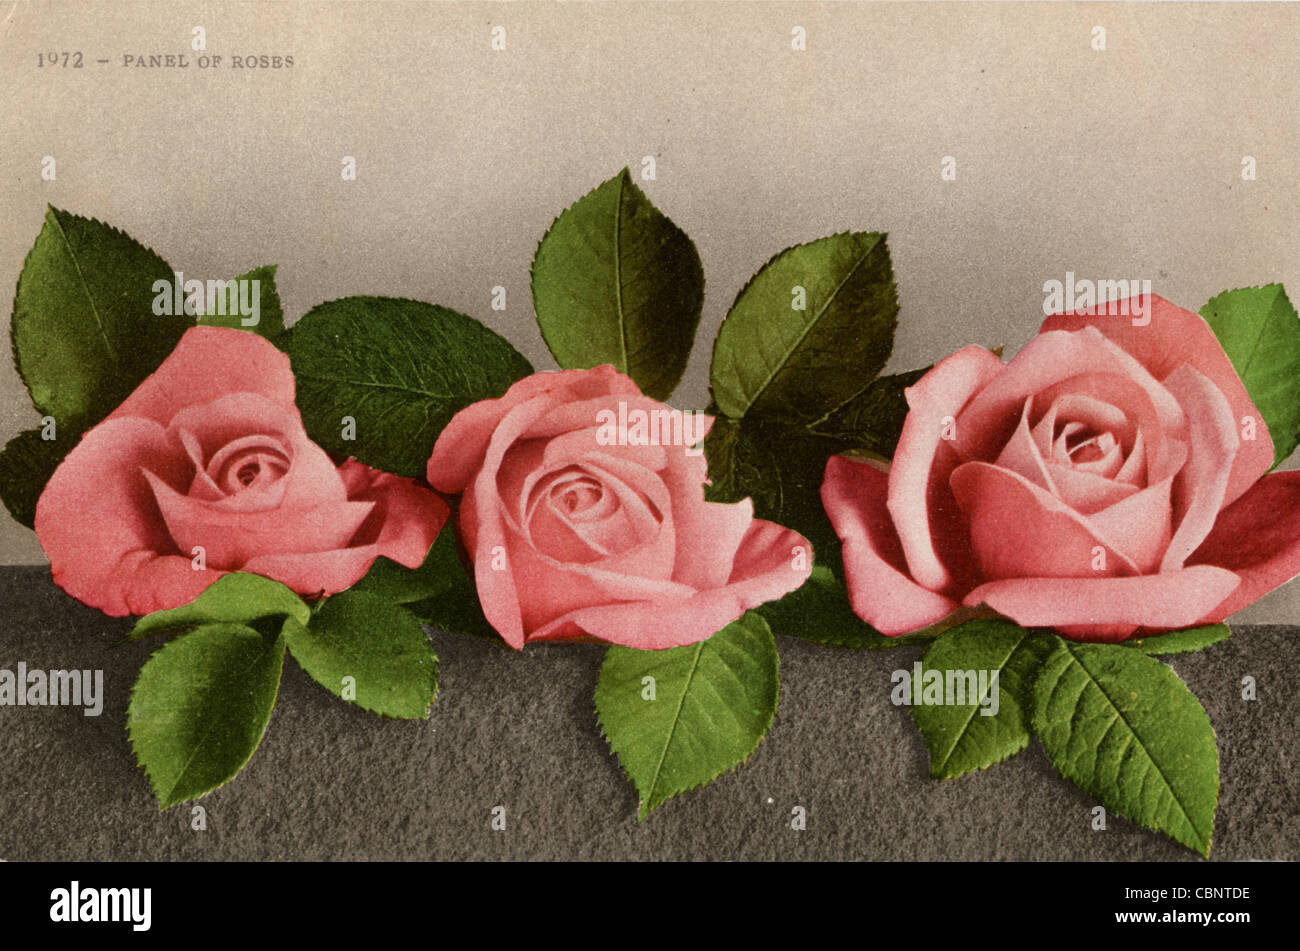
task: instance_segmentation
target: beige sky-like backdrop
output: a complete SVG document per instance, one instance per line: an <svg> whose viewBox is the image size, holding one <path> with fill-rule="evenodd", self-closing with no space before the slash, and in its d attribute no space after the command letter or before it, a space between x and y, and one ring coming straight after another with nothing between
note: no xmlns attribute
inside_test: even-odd
<svg viewBox="0 0 1300 951"><path fill-rule="evenodd" d="M685 409L706 404L708 350L728 304L755 269L781 248L844 229L888 231L902 307L892 369L923 366L970 342L1018 350L1040 325L1045 280L1149 278L1155 292L1193 310L1224 289L1279 280L1300 300L1300 4L736 3L93 2L25 0L0 5L0 292L7 301L49 203L120 227L191 277L220 278L273 262L290 322L321 301L352 294L385 294L433 301L471 314L506 336L539 368L554 367L534 324L527 276L533 248L556 214L602 180L653 155L657 178L641 182L651 199L696 241L708 279L704 313L692 363L673 402ZM38 421L8 360L0 366L0 440ZM42 563L45 558L30 531L0 517L0 564ZM1300 582L1240 614L1242 621L1300 622ZM124 56L187 54L186 68L124 67ZM222 65L199 69L190 39L197 25ZM234 68L232 58L293 57L291 68ZM84 68L38 65L40 54L81 51ZM493 286L507 288L507 310L490 309ZM356 157L357 180L342 180L341 157ZM43 157L56 158L57 179L41 180ZM956 181L940 180L944 157L956 159ZM492 50L492 28L505 27L506 50ZM807 50L791 49L794 27L806 30ZM1243 157L1255 158L1256 180L1242 180ZM1106 29L1106 50L1092 48L1096 26Z"/></svg>

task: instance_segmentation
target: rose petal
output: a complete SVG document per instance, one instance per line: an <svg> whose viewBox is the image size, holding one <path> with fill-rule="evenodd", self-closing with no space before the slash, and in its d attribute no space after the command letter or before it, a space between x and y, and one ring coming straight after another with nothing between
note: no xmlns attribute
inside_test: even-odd
<svg viewBox="0 0 1300 951"><path fill-rule="evenodd" d="M1180 401L1189 416L1189 443L1188 458L1175 480L1175 517L1178 525L1161 565L1161 571L1177 570L1208 535L1225 501L1229 481L1240 442L1232 412L1224 395L1209 379L1187 364L1173 371L1165 381L1166 386Z"/></svg>
<svg viewBox="0 0 1300 951"><path fill-rule="evenodd" d="M214 504L182 495L146 468L145 474L174 545L184 552L202 546L208 563L217 568L234 571L258 555L316 552L345 548L372 510L374 502L335 502L309 508L282 507L269 511L248 512L220 510Z"/></svg>
<svg viewBox="0 0 1300 951"><path fill-rule="evenodd" d="M248 560L240 570L267 576L282 583L301 595L330 595L348 589L363 577L381 552L376 544L307 553L260 554Z"/></svg>
<svg viewBox="0 0 1300 951"><path fill-rule="evenodd" d="M1300 573L1300 471L1273 472L1260 480L1249 491L1220 514L1211 532L1188 561L1196 565L1212 565L1231 570L1241 577L1241 585L1201 620L1208 623L1225 619Z"/></svg>
<svg viewBox="0 0 1300 951"><path fill-rule="evenodd" d="M1058 494L1051 471L1046 463L1032 434L1029 423L1029 416L1034 400L1030 397L1024 401L1019 424L997 458L996 463L999 467L1013 471L1029 481L1054 494Z"/></svg>
<svg viewBox="0 0 1300 951"><path fill-rule="evenodd" d="M308 438L296 406L283 406L257 394L234 392L201 404L194 404L176 413L168 427L168 432L179 444L182 440L181 432L188 433L200 446L206 461L218 453L233 440L245 439L252 434L270 434L276 437L290 458L281 500L274 504L292 507L306 507L346 500L346 492L336 467L325 452ZM233 500L228 507L235 510L242 507L235 496L227 496Z"/></svg>
<svg viewBox="0 0 1300 951"><path fill-rule="evenodd" d="M373 469L350 458L339 469L340 475L348 490L349 497L354 501L374 503L374 509L369 520L359 528L358 538L374 545L378 554L412 569L420 567L450 514L448 503L433 492L415 484L412 480L399 477Z"/></svg>
<svg viewBox="0 0 1300 951"><path fill-rule="evenodd" d="M985 605L1027 627L1097 626L1118 628L1133 627L1184 628L1195 624L1239 585L1239 576L1223 568L1201 565L1167 573L1140 576L1087 578L1025 577L991 581L971 591L964 599L965 606Z"/></svg>
<svg viewBox="0 0 1300 951"><path fill-rule="evenodd" d="M512 406L497 423L490 435L472 486L462 500L462 524L467 543L473 537L474 547L471 551L478 594L486 619L510 646L520 649L524 645L525 632L514 566L507 564L502 571L494 567L499 555L507 551L507 532L497 486L497 476L505 454L519 436L538 418L554 406L554 397L544 394ZM447 445L466 445L465 441L458 438ZM436 474L431 459L430 480ZM449 485L456 480L444 480L441 485Z"/></svg>
<svg viewBox="0 0 1300 951"><path fill-rule="evenodd" d="M535 373L516 382L499 399L479 401L458 412L439 435L427 466L426 477L433 487L448 494L458 494L464 491L474 477L497 427L513 409L540 396L554 394L553 407L568 401L610 394L640 395L635 383L612 367L605 365L588 370L568 370L550 373Z"/></svg>
<svg viewBox="0 0 1300 951"><path fill-rule="evenodd" d="M737 553L753 522L753 502L749 497L734 503L707 502L704 495L705 463L702 456L691 456L680 450L671 455L660 474L671 502L671 519L674 525L676 546L673 575L676 580L702 591L722 587L730 578Z"/></svg>
<svg viewBox="0 0 1300 951"><path fill-rule="evenodd" d="M936 471L946 419L957 416L976 393L996 379L1003 368L999 359L981 347L971 345L941 361L905 393L910 408L901 433L889 475L888 507L912 576L921 585L932 590L944 589L954 578L933 544L937 526L941 535L954 531L957 512L933 504L932 489L942 492L948 472ZM954 459L945 464L944 469L956 464Z"/></svg>
<svg viewBox="0 0 1300 951"><path fill-rule="evenodd" d="M1171 476L1086 516L1086 520L1101 537L1136 565L1139 573L1146 574L1156 571L1169 544L1172 534L1172 519L1170 499L1173 480Z"/></svg>
<svg viewBox="0 0 1300 951"><path fill-rule="evenodd" d="M295 386L288 356L262 337L236 328L195 327L186 331L170 355L108 418L142 417L166 426L182 408L208 402L233 393L257 394L284 407L294 407Z"/></svg>
<svg viewBox="0 0 1300 951"><path fill-rule="evenodd" d="M527 640L532 640L537 631L551 628L561 619L589 606L620 602L655 600L658 604L683 600L696 594L694 589L665 577L657 578L643 577L623 572L605 570L596 565L563 563L547 557L508 533L509 569L518 592L521 624Z"/></svg>
<svg viewBox="0 0 1300 951"><path fill-rule="evenodd" d="M889 476L865 462L835 455L828 460L821 489L823 507L843 544L842 555L850 604L855 614L886 636L894 636L927 626L947 616L958 604L953 600L916 584L906 573L905 559L886 506Z"/></svg>
<svg viewBox="0 0 1300 951"><path fill-rule="evenodd" d="M1027 344L1007 366L1006 371L979 392L962 413L956 446L967 459L991 460L1015 427L1017 411L1027 397L1034 396L1046 403L1059 394L1081 392L1127 409L1115 399L1135 383L1154 410L1155 424L1142 426L1150 433L1181 432L1186 421L1176 401L1142 365L1090 326L1075 333L1054 332L1042 333Z"/></svg>
<svg viewBox="0 0 1300 951"><path fill-rule="evenodd" d="M1085 515L1099 511L1141 491L1137 486L1076 469L1053 464L1046 466L1056 488L1056 495L1068 506Z"/></svg>
<svg viewBox="0 0 1300 951"><path fill-rule="evenodd" d="M703 591L680 600L653 600L580 608L551 622L531 635L528 640L568 639L582 632L605 642L640 649L661 649L694 643L708 638L755 606L781 597L803 584L811 570L811 557L803 560L807 567L796 567L795 549L811 554L807 540L784 527L756 519L742 544L731 579L724 587Z"/></svg>
<svg viewBox="0 0 1300 951"><path fill-rule="evenodd" d="M1138 574L1138 566L1111 540L1103 536L1095 524L1049 493L1013 472L982 462L971 462L956 468L951 479L953 492L968 521L971 545L984 578L1010 578L1040 576L1063 577L1087 577L1096 574ZM1104 548L1105 567L1095 569L1096 547ZM1143 526L1156 531L1156 525Z"/></svg>
<svg viewBox="0 0 1300 951"><path fill-rule="evenodd" d="M1156 295L1149 295L1149 311L1140 318L1146 325L1134 326L1132 317L1097 315L1098 307L1073 314L1047 317L1041 331L1073 331L1092 326L1134 357L1158 379L1164 379L1180 365L1187 364L1205 376L1227 398L1232 418L1238 423L1248 415L1258 420L1256 440L1243 442L1234 463L1225 496L1225 504L1231 504L1272 467L1274 450L1271 438L1239 377L1208 324L1198 315L1180 308Z"/></svg>
<svg viewBox="0 0 1300 951"><path fill-rule="evenodd" d="M143 469L151 465L161 476L182 482L188 478L188 461L174 450L161 425L149 420L128 417L107 420L87 433L57 468L37 502L35 521L36 535L50 561L55 582L75 598L110 615L142 614L187 603L224 573L215 569L193 570L189 552L180 552L165 530Z"/></svg>

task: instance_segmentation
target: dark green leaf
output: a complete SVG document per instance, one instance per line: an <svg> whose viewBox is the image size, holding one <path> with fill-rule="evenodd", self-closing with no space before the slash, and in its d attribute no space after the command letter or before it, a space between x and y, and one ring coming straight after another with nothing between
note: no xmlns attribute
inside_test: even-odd
<svg viewBox="0 0 1300 951"><path fill-rule="evenodd" d="M475 401L499 397L514 382L532 372L529 364L508 342L472 318L449 309L412 300L374 297L350 297L318 305L302 318L289 333L287 346L297 383L297 401L310 437L336 456L351 455L376 468L409 477L422 476L435 441L453 415ZM355 439L345 439L345 416L355 421Z"/></svg>
<svg viewBox="0 0 1300 951"><path fill-rule="evenodd" d="M262 576L248 573L231 573L223 576L207 588L192 602L177 608L157 611L140 619L124 641L132 641L155 634L173 632L216 622L226 622L238 625L248 625L260 619L287 616L306 624L311 610L291 589L281 583Z"/></svg>
<svg viewBox="0 0 1300 951"><path fill-rule="evenodd" d="M1035 682L1043 660L1053 647L1053 636L1001 620L974 620L941 634L925 652L920 683L909 672L911 713L920 730L930 754L932 778L950 779L992 765L1015 755L1027 745L1031 737ZM933 670L942 674L945 692L943 705L930 705L923 702L926 673ZM950 680L953 686L951 705L947 689Z"/></svg>
<svg viewBox="0 0 1300 951"><path fill-rule="evenodd" d="M815 560L811 575L804 585L780 599L763 604L754 610L768 621L774 632L830 646L858 649L885 649L926 642L930 638L922 634L902 637L886 637L855 615L852 611L837 560L824 547L815 553Z"/></svg>
<svg viewBox="0 0 1300 951"><path fill-rule="evenodd" d="M814 565L809 581L792 593L754 609L767 619L776 633L835 646L854 648L891 648L918 641L918 637L890 638L880 634L854 614L848 601L840 558L840 543L821 505L820 488L827 459L848 446L844 441L754 416L736 420L718 417L704 443L711 484L706 487L706 498L717 503L752 498L756 517L776 522L801 533L813 546Z"/></svg>
<svg viewBox="0 0 1300 951"><path fill-rule="evenodd" d="M351 590L327 599L305 627L293 619L286 620L284 631L291 654L304 670L325 688L371 712L390 717L424 719L437 692L438 676L437 658L419 620L408 611L373 593Z"/></svg>
<svg viewBox="0 0 1300 951"><path fill-rule="evenodd" d="M736 419L717 418L703 444L711 484L705 490L709 501L732 502L748 497L753 499L756 516L782 524L808 537L815 547L833 535L820 501L820 488L828 458L846 448L844 442L810 433L806 430L759 418Z"/></svg>
<svg viewBox="0 0 1300 951"><path fill-rule="evenodd" d="M20 432L8 442L0 453L0 497L15 520L29 528L33 527L37 502L47 482L64 457L79 438L79 434L70 435L56 426L57 438L53 440L44 440L40 429Z"/></svg>
<svg viewBox="0 0 1300 951"><path fill-rule="evenodd" d="M1227 625L1221 623L1201 626L1122 642L1126 646L1137 648L1150 655L1161 655L1197 651L1228 638L1231 632Z"/></svg>
<svg viewBox="0 0 1300 951"><path fill-rule="evenodd" d="M127 729L138 763L144 768L162 809L205 794L229 781L243 768L257 748L271 716L279 686L284 654L283 637L265 637L250 628L234 624L209 624L166 644L145 663L134 686L127 712Z"/></svg>
<svg viewBox="0 0 1300 951"><path fill-rule="evenodd" d="M201 325L220 326L248 330L273 341L285 332L283 313L275 282L276 265L257 267L237 277L218 292L211 308L205 307L205 313L196 321ZM257 301L256 316L251 313L253 300ZM244 323L255 319L256 323ZM256 288L251 284L257 282Z"/></svg>
<svg viewBox="0 0 1300 951"><path fill-rule="evenodd" d="M45 224L25 262L17 285L11 331L15 363L40 413L52 416L67 433L84 431L118 406L167 356L192 322L186 314L154 314L155 281L173 282L172 268L156 254L121 232L97 221L52 208L47 209Z"/></svg>
<svg viewBox="0 0 1300 951"><path fill-rule="evenodd" d="M561 213L539 244L532 267L532 292L537 319L546 342L561 368L585 368L609 363L635 380L646 395L666 400L680 379L690 354L703 303L704 274L695 246L683 231L653 206L625 169Z"/></svg>
<svg viewBox="0 0 1300 951"><path fill-rule="evenodd" d="M454 525L456 520L452 517L445 525L418 569L410 569L380 556L367 574L350 590L374 593L395 604L400 604L422 621L442 630L499 640L498 636L483 615L479 602L474 578L464 565L458 547Z"/></svg>
<svg viewBox="0 0 1300 951"><path fill-rule="evenodd" d="M1107 808L1149 828L1160 830L1208 858L1218 797L1218 759L1214 732L1207 714L1179 677L1165 665L1141 652L1119 645L1081 644L1059 639L1043 666L1035 687L1034 728L1049 757L1063 775Z"/></svg>
<svg viewBox="0 0 1300 951"><path fill-rule="evenodd" d="M427 553L421 567L410 569L383 556L376 558L368 572L350 590L375 594L394 604L407 605L453 590L463 590L467 576L457 554L454 518L449 518ZM471 591L474 582L469 581Z"/></svg>
<svg viewBox="0 0 1300 951"><path fill-rule="evenodd" d="M889 357L897 318L897 298L885 236L878 233L845 232L790 248L772 258L741 291L721 327L714 347L711 374L712 399L723 414L737 419L752 413L791 423L810 424L859 395L865 382L874 379Z"/></svg>
<svg viewBox="0 0 1300 951"><path fill-rule="evenodd" d="M908 411L904 390L918 381L930 368L926 368L876 378L861 392L810 425L809 429L815 434L837 439L854 448L870 451L886 458L892 458Z"/></svg>
<svg viewBox="0 0 1300 951"><path fill-rule="evenodd" d="M754 751L773 720L779 693L778 658L773 636L763 619L750 612L701 643L659 651L643 651L620 647L608 648L594 697L601 727L639 793L641 818L673 795L709 782L744 762Z"/></svg>
<svg viewBox="0 0 1300 951"><path fill-rule="evenodd" d="M1288 457L1300 442L1300 320L1280 283L1223 292L1208 302L1200 312L1213 330L1242 380L1251 399L1262 416L1274 444L1276 465Z"/></svg>

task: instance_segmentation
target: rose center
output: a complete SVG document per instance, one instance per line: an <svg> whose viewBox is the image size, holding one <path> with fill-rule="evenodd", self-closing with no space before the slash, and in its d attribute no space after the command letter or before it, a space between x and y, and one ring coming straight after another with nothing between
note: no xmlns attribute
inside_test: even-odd
<svg viewBox="0 0 1300 951"><path fill-rule="evenodd" d="M269 436L250 436L233 441L214 454L206 466L207 474L223 493L230 495L268 484L281 478L290 468L290 459L276 438Z"/></svg>
<svg viewBox="0 0 1300 951"><path fill-rule="evenodd" d="M1078 433L1074 439L1067 439L1067 453L1072 462L1079 464L1084 464L1101 460L1114 450L1117 442L1113 434L1109 432L1104 432L1099 434L1089 435L1080 438Z"/></svg>

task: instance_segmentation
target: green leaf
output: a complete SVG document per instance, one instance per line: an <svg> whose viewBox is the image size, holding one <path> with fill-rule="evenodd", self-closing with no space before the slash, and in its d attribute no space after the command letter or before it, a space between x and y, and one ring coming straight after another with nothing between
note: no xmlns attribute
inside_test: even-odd
<svg viewBox="0 0 1300 951"><path fill-rule="evenodd" d="M951 779L1008 759L1026 747L1031 737L1035 681L1045 656L1052 650L1053 637L1003 620L975 620L946 631L928 649L921 663L922 678L911 683L910 711L921 732L930 754L932 778ZM944 677L945 704L924 705L924 675L933 669ZM952 680L954 702L958 697L965 702L948 704L947 685ZM996 705L981 706L988 696L996 696ZM979 693L981 672L986 693ZM966 672L975 672L976 680L973 684Z"/></svg>
<svg viewBox="0 0 1300 951"><path fill-rule="evenodd" d="M810 578L797 590L755 609L767 619L776 633L834 646L853 648L890 648L916 642L917 638L887 638L852 613L844 583L839 542L821 504L820 489L827 458L845 448L845 442L756 416L738 420L718 417L704 443L710 482L705 491L708 501L728 503L751 497L756 517L787 526L803 535L812 544L814 563Z"/></svg>
<svg viewBox="0 0 1300 951"><path fill-rule="evenodd" d="M885 458L892 458L909 408L903 391L914 384L929 371L930 367L876 378L862 391L809 426L811 433L839 440L851 447L875 453Z"/></svg>
<svg viewBox="0 0 1300 951"><path fill-rule="evenodd" d="M141 618L121 643L161 633L167 633L217 622L246 625L263 618L287 616L306 624L311 612L307 605L287 586L262 576L248 573L231 573L223 576L207 588L193 601L177 608L158 611Z"/></svg>
<svg viewBox="0 0 1300 951"><path fill-rule="evenodd" d="M562 212L540 242L532 266L532 290L535 310L544 339L561 368L586 368L609 363L631 377L649 397L666 400L680 380L688 360L703 304L704 274L697 250L686 234L652 204L625 169Z"/></svg>
<svg viewBox="0 0 1300 951"><path fill-rule="evenodd" d="M408 611L373 593L351 590L327 599L305 627L295 619L286 620L284 631L291 654L304 670L325 688L371 712L390 717L424 719L437 692L438 678L437 658L419 620Z"/></svg>
<svg viewBox="0 0 1300 951"><path fill-rule="evenodd" d="M33 527L37 502L49 479L80 434L70 436L56 427L61 436L53 440L44 440L40 429L23 431L12 438L0 452L0 497L15 520L29 528Z"/></svg>
<svg viewBox="0 0 1300 951"><path fill-rule="evenodd" d="M1058 638L1052 653L1047 657L1035 686L1034 727L1049 757L1062 774L1108 809L1144 826L1163 832L1208 858L1218 796L1218 759L1213 728L1202 706L1172 670L1140 651L1118 645L1078 644Z"/></svg>
<svg viewBox="0 0 1300 951"><path fill-rule="evenodd" d="M500 397L512 383L532 372L530 365L508 342L472 318L449 309L417 301L378 297L350 297L321 304L309 311L289 332L287 348L297 382L297 401L310 437L332 454L353 456L374 467L406 477L422 476L438 435L456 412L479 400ZM355 421L355 439L345 439L345 416Z"/></svg>
<svg viewBox="0 0 1300 951"><path fill-rule="evenodd" d="M218 291L211 307L196 321L199 325L228 327L247 330L273 341L285 331L284 317L275 281L277 266L271 265L256 268L235 278ZM255 290L257 304L256 323L244 323L253 320L254 315L245 316L242 307L245 303L252 305ZM252 285L253 280L257 282L256 289Z"/></svg>
<svg viewBox="0 0 1300 951"><path fill-rule="evenodd" d="M26 259L17 287L11 329L15 363L39 413L52 416L66 432L84 431L118 406L169 354L191 322L185 315L156 315L153 311L155 281L173 281L172 268L159 256L121 232L98 221L77 216L48 207L43 227Z"/></svg>
<svg viewBox="0 0 1300 951"><path fill-rule="evenodd" d="M821 541L834 537L821 504L820 489L828 457L846 449L844 442L813 434L804 429L756 417L737 420L720 417L715 420L703 444L711 484L706 487L706 499L718 502L733 502L748 497L753 499L756 517L777 522L805 535L818 548Z"/></svg>
<svg viewBox="0 0 1300 951"><path fill-rule="evenodd" d="M499 640L499 636L483 616L473 576L466 570L459 553L453 519L447 521L419 568L409 569L382 556L376 559L368 573L349 590L374 593L394 604L400 604L422 621L443 630Z"/></svg>
<svg viewBox="0 0 1300 951"><path fill-rule="evenodd" d="M284 638L266 637L247 627L235 624L212 624L201 627L185 637L169 641L145 663L133 689L127 713L127 729L138 763L143 767L162 809L205 794L229 781L242 769L256 750L272 714L283 666Z"/></svg>
<svg viewBox="0 0 1300 951"><path fill-rule="evenodd" d="M1228 638L1231 632L1227 625L1219 623L1207 625L1141 638L1137 638L1122 642L1123 646L1136 648L1149 655L1162 655L1197 651Z"/></svg>
<svg viewBox="0 0 1300 951"><path fill-rule="evenodd" d="M659 651L642 651L619 647L608 648L594 698L602 730L638 790L641 818L675 794L707 783L744 762L755 749L772 722L777 706L779 689L778 658L773 636L763 618L749 612L705 641L692 645ZM652 687L654 699L646 699Z"/></svg>
<svg viewBox="0 0 1300 951"><path fill-rule="evenodd" d="M1263 418L1274 444L1276 465L1286 459L1300 442L1300 320L1280 283L1223 292L1210 300L1200 311L1201 316L1208 322L1244 384L1248 394Z"/></svg>
<svg viewBox="0 0 1300 951"><path fill-rule="evenodd" d="M886 637L854 614L849 603L837 560L832 559L823 548L817 551L810 577L803 586L780 599L762 604L754 610L766 619L775 633L799 638L824 645L854 649L887 649L929 641L927 636Z"/></svg>
<svg viewBox="0 0 1300 951"><path fill-rule="evenodd" d="M789 422L812 423L851 400L881 371L890 353L897 320L897 297L885 236L879 233L845 232L790 248L773 257L742 289L721 326L714 347L711 371L712 398L723 415L738 418L754 413Z"/></svg>

